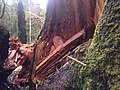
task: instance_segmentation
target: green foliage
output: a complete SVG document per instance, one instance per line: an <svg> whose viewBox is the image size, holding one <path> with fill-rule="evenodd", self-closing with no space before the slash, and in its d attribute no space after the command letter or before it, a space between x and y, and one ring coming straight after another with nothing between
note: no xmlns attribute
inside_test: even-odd
<svg viewBox="0 0 120 90"><path fill-rule="evenodd" d="M10 34L10 37L13 38L17 38L18 36L18 25L17 27L18 23L17 10L18 2L17 0L13 0L13 3L9 6L10 5L6 5L5 14L3 18L3 22L5 27L9 30ZM34 15L32 15L32 41L33 43L41 30L44 23L45 17L45 10L40 8L40 5L37 5L31 2L32 6L31 11L33 14L36 14ZM29 7L28 9L29 3L28 5L28 0L23 0L23 5L25 13L26 26L25 29L26 27L27 38L29 38L29 15L28 11L29 13ZM40 18L35 17L35 16L36 15L40 17ZM29 41L28 39L27 41Z"/></svg>
<svg viewBox="0 0 120 90"><path fill-rule="evenodd" d="M31 25L32 29L32 37L31 35L32 39L32 41L33 43L40 32L43 26L45 19L45 10L40 8L40 6L38 5L32 5L31 12L32 12L31 17L31 23L32 27ZM29 38L29 14L27 10L26 9L25 15L26 13L26 23L27 35ZM28 41L29 41L29 40L28 39Z"/></svg>
<svg viewBox="0 0 120 90"><path fill-rule="evenodd" d="M7 14L6 12L3 18L3 22L6 28L9 30L11 37L17 37L18 35L17 36L18 32L17 21L17 13L16 15L17 11L12 9L8 7L6 7L6 10Z"/></svg>

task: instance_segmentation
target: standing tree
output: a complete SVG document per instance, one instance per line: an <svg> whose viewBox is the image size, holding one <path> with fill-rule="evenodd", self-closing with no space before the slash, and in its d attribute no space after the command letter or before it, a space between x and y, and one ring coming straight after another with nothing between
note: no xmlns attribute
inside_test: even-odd
<svg viewBox="0 0 120 90"><path fill-rule="evenodd" d="M19 0L18 5L18 36L22 43L27 43L27 38L25 26L25 15L23 9L23 7L22 0Z"/></svg>

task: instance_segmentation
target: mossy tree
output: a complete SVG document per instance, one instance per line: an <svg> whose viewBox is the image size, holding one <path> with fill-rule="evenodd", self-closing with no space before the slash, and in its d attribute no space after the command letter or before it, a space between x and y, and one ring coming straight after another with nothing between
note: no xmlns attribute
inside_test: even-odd
<svg viewBox="0 0 120 90"><path fill-rule="evenodd" d="M119 90L120 88L120 67L119 69L120 63L120 26L120 1L118 0L106 0L105 8L104 9L101 18L100 18L95 31L94 37L90 46L88 50L88 53L86 57L86 60L84 60L84 64L85 62L88 66L84 68L81 68L80 74L79 77L80 81L78 86L79 88L79 90Z"/></svg>

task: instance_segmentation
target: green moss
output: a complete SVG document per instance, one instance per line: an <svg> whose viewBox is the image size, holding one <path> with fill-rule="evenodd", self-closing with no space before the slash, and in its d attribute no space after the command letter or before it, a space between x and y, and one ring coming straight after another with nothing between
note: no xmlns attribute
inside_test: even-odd
<svg viewBox="0 0 120 90"><path fill-rule="evenodd" d="M75 87L80 88L77 90L120 90L120 53L120 1L118 0L107 0L106 3L103 13L100 19L99 18L99 22L97 25L95 32L94 37L90 46L86 57L84 61L88 66L86 67L80 67L79 78L78 82L76 82L73 84L77 86ZM77 50L80 52L81 48L80 50Z"/></svg>
<svg viewBox="0 0 120 90"><path fill-rule="evenodd" d="M95 34L91 44L89 48L88 55L87 53L86 59L84 62L88 64L88 68L87 66L84 71L81 67L80 77L79 79L81 80L80 85L81 86L80 90L119 90L120 88L120 67L119 69L120 61L120 46L119 48L120 42L120 20L119 22L120 14L120 1L116 1L111 4L112 0L109 0L107 4L106 5L100 20L96 28ZM93 59L94 60L89 60L89 58ZM117 13L116 11L117 9Z"/></svg>

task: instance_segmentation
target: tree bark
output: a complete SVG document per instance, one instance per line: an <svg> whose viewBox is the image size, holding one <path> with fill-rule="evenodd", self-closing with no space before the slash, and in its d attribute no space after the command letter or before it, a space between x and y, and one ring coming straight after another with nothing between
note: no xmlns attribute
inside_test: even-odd
<svg viewBox="0 0 120 90"><path fill-rule="evenodd" d="M48 69L48 63L49 61L51 64L55 64L55 62L56 62L70 50L74 48L78 45L83 43L93 37L95 26L95 20L94 21L95 12L96 8L103 7L102 5L98 7L96 7L96 2L99 2L96 0L49 0L47 10L46 16L46 20L43 28L39 36L38 35L38 40L36 44L35 56L33 64L33 68L31 77L34 82L34 77L45 78L45 76L47 76L53 71L54 67ZM77 39L73 39L72 36L75 37L74 35L78 34L79 32L83 32ZM42 75L40 74L46 69L51 72L48 72L47 72ZM61 45L62 47L61 49L54 54L53 54ZM98 18L96 19L97 21L98 19ZM48 74L46 73L50 73Z"/></svg>
<svg viewBox="0 0 120 90"><path fill-rule="evenodd" d="M6 89L7 84L6 83L6 74L4 72L4 68L3 67L5 60L6 59L8 55L9 43L9 36L10 36L8 31L6 30L7 29L2 26L0 26L0 83L1 81L0 85L0 89ZM6 85L6 86L5 87L5 85Z"/></svg>
<svg viewBox="0 0 120 90"><path fill-rule="evenodd" d="M106 0L106 4L104 10L96 28L94 37L91 44L89 48L88 54L85 61L84 61L88 66L87 68L81 69L80 80L79 79L80 83L79 88L81 90L119 90L120 88L120 82L119 78L120 74L120 67L119 69L120 61L120 46L119 48L120 42L120 1L118 0Z"/></svg>
<svg viewBox="0 0 120 90"><path fill-rule="evenodd" d="M18 37L22 43L27 43L27 38L25 26L25 15L23 9L23 7L22 0L19 0L18 7Z"/></svg>
<svg viewBox="0 0 120 90"><path fill-rule="evenodd" d="M1 67L7 57L8 53L9 43L9 36L10 36L8 31L6 30L7 29L2 26L0 26L0 67Z"/></svg>

